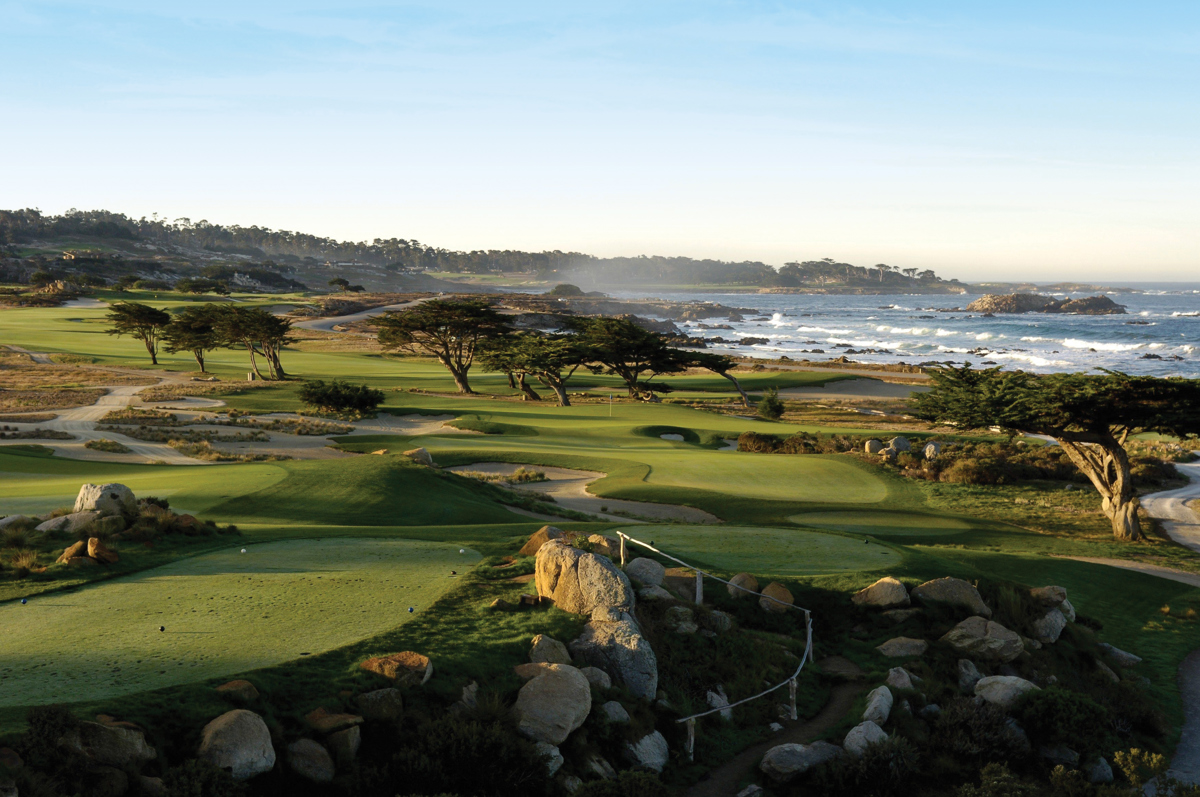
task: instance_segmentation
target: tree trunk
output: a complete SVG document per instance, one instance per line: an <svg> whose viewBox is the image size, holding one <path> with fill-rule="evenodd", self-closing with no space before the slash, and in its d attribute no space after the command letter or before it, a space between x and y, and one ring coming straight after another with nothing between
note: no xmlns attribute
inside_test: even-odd
<svg viewBox="0 0 1200 797"><path fill-rule="evenodd" d="M146 337L144 341L146 348L152 359L152 364L157 365L157 348L156 341L151 337Z"/></svg>
<svg viewBox="0 0 1200 797"><path fill-rule="evenodd" d="M560 379L544 374L539 374L538 378L541 383L553 391L560 407L566 407L571 406L567 392L565 388L565 380Z"/></svg>
<svg viewBox="0 0 1200 797"><path fill-rule="evenodd" d="M735 387L741 396L745 408L750 408L751 405L747 394L736 377L727 372L717 372L722 376L732 382Z"/></svg>
<svg viewBox="0 0 1200 797"><path fill-rule="evenodd" d="M1133 490L1131 471L1127 454L1119 441L1112 437L1102 442L1080 442L1056 438L1073 463L1087 476L1102 497L1102 510L1111 521L1115 539L1125 541L1136 541L1142 539L1138 510L1140 503Z"/></svg>
<svg viewBox="0 0 1200 797"><path fill-rule="evenodd" d="M450 373L456 385L458 392L466 394L475 394L469 385L466 371L457 369L448 364L446 366Z"/></svg>
<svg viewBox="0 0 1200 797"><path fill-rule="evenodd" d="M519 389L517 384L513 372L509 371L506 374L508 380L508 384L511 389Z"/></svg>
<svg viewBox="0 0 1200 797"><path fill-rule="evenodd" d="M201 348L193 351L194 356L200 367L201 373L206 373L204 352Z"/></svg>
<svg viewBox="0 0 1200 797"><path fill-rule="evenodd" d="M269 381L262 374L259 369L255 355L255 350L252 344L246 344L247 348L249 352L253 371L260 380Z"/></svg>
<svg viewBox="0 0 1200 797"><path fill-rule="evenodd" d="M534 401L540 401L541 397L527 381L527 375L522 371L518 376L518 386L524 395L523 400Z"/></svg>

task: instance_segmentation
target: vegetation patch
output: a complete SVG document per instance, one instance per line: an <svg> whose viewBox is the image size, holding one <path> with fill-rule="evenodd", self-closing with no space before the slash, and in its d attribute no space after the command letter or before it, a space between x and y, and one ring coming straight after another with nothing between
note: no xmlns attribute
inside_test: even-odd
<svg viewBox="0 0 1200 797"><path fill-rule="evenodd" d="M119 442L107 439L88 440L83 447L93 450L119 454L129 453L133 450L127 446Z"/></svg>

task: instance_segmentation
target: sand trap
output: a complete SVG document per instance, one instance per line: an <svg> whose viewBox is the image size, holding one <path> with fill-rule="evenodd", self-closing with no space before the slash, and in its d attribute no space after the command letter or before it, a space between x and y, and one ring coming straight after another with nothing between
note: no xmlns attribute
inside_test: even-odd
<svg viewBox="0 0 1200 797"><path fill-rule="evenodd" d="M682 442L684 441L684 437L680 434L670 433L660 435L660 438L664 440Z"/></svg>
<svg viewBox="0 0 1200 797"><path fill-rule="evenodd" d="M463 430L447 425L448 421L456 420L457 416L449 414L439 415L429 415L413 414L398 416L380 413L377 418L356 422L354 434L393 434L403 436L417 436L435 434L482 434L471 430Z"/></svg>
<svg viewBox="0 0 1200 797"><path fill-rule="evenodd" d="M454 472L471 471L509 475L519 468L533 468L544 473L550 481L519 484L520 489L542 493L553 497L557 505L569 509L594 515L601 518L627 516L635 518L643 517L655 520L679 520L696 524L722 523L721 519L707 512L690 507L596 497L586 490L589 484L603 477L604 473L541 466L494 462L482 462L448 468ZM608 511L602 512L602 506Z"/></svg>

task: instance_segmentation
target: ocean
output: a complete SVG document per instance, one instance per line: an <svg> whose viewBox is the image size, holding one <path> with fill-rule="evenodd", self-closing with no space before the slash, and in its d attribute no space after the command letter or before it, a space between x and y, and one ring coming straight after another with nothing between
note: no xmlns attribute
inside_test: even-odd
<svg viewBox="0 0 1200 797"><path fill-rule="evenodd" d="M844 356L865 363L970 363L1039 372L1084 371L1102 368L1143 375L1200 377L1200 284L1140 285L1141 293L1111 292L1110 298L1126 307L1126 315L1099 316L1038 314L982 316L976 313L938 311L946 308L965 307L979 295L843 295L652 292L613 292L614 298L645 298L714 302L733 307L755 308L759 313L734 322L718 318L676 324L689 335L709 339L767 338L768 342L749 345L709 344L713 351L771 359L783 356L816 361ZM1094 293L1052 294L1077 298Z"/></svg>

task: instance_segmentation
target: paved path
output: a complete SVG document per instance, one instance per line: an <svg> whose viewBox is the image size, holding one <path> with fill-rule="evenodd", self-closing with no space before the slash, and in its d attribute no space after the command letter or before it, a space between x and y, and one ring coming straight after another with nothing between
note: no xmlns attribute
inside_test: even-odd
<svg viewBox="0 0 1200 797"><path fill-rule="evenodd" d="M798 722L781 721L785 728L768 739L742 751L736 757L710 772L706 779L698 783L686 792L686 797L734 797L743 781L758 774L758 767L765 753L773 747L788 743L806 744L814 741L840 723L852 708L858 696L866 688L862 683L850 682L833 685L826 705L814 717ZM819 663L824 671L857 675L862 673L854 664L840 657L831 657Z"/></svg>
<svg viewBox="0 0 1200 797"><path fill-rule="evenodd" d="M1188 464L1176 464L1177 469L1190 479L1190 483L1186 486L1173 490L1151 494L1141 498L1142 505L1150 515L1161 520L1169 536L1178 543L1200 553L1200 515L1186 504L1190 501L1200 502L1200 461Z"/></svg>
<svg viewBox="0 0 1200 797"><path fill-rule="evenodd" d="M858 378L835 381L820 387L787 388L779 391L781 397L791 399L880 399L895 398L902 399L910 397L914 393L927 392L931 389L925 385L885 382L873 378Z"/></svg>
<svg viewBox="0 0 1200 797"><path fill-rule="evenodd" d="M318 331L334 331L335 326L362 321L387 312L403 310L412 307L429 300L429 297L408 302L378 307L347 315L298 321L293 322L294 327Z"/></svg>

